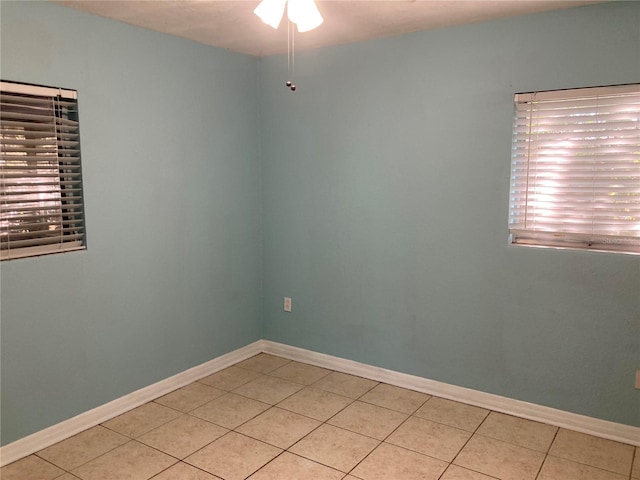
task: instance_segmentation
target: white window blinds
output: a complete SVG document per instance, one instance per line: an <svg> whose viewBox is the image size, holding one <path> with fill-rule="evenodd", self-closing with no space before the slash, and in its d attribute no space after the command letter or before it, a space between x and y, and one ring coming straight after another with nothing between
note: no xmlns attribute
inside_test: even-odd
<svg viewBox="0 0 640 480"><path fill-rule="evenodd" d="M640 84L533 93L515 95L515 109L511 173L509 233L512 243L542 246L575 248L640 254Z"/></svg>
<svg viewBox="0 0 640 480"><path fill-rule="evenodd" d="M2 260L85 248L85 236L76 91L3 82L1 84L0 109L0 256Z"/></svg>

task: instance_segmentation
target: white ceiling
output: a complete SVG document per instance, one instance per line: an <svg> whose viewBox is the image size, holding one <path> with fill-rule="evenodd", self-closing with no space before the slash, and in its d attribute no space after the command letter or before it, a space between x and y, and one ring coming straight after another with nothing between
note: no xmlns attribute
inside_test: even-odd
<svg viewBox="0 0 640 480"><path fill-rule="evenodd" d="M547 11L600 2L595 0L317 0L317 5L325 20L317 30L295 35L295 46L297 51L326 46L343 44L412 32L483 21L511 16ZM58 4L145 28L193 40L197 42L259 57L287 53L286 21L282 22L277 31L262 23L252 12L259 0L51 0Z"/></svg>

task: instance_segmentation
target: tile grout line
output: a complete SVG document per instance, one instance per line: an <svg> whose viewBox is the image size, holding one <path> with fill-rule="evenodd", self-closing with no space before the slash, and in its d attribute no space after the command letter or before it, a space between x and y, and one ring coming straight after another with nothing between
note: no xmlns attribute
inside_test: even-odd
<svg viewBox="0 0 640 480"><path fill-rule="evenodd" d="M464 450L471 440L477 433L480 428L485 422L491 414L492 410L488 410L488 412L479 424L475 428L471 433L471 434L467 440L454 457L447 468L447 471L452 464L453 466L455 461L463 450ZM476 472L485 475L487 475L481 472ZM447 472L445 471L442 475ZM463 467L459 466L462 468L467 468ZM460 465L454 464L458 466ZM474 471L476 470L471 470Z"/></svg>
<svg viewBox="0 0 640 480"><path fill-rule="evenodd" d="M634 475L634 466L636 462L636 460L640 458L640 447L634 447L634 453L632 456L631 468L629 476L629 480L634 480L633 473Z"/></svg>
<svg viewBox="0 0 640 480"><path fill-rule="evenodd" d="M542 463L539 468L537 473L535 479L539 479L543 469L546 462L549 457L549 453L560 431L560 428L558 427L545 453L545 456Z"/></svg>

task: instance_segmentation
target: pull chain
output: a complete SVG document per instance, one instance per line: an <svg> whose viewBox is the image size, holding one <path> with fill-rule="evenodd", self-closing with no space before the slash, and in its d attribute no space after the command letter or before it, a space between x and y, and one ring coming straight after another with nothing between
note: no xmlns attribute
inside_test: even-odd
<svg viewBox="0 0 640 480"><path fill-rule="evenodd" d="M291 80L287 80L286 85L292 91L296 91L296 86L292 81L294 77L295 71L295 33L294 26L290 20L288 20L287 32L288 46L287 54L288 68L288 75Z"/></svg>

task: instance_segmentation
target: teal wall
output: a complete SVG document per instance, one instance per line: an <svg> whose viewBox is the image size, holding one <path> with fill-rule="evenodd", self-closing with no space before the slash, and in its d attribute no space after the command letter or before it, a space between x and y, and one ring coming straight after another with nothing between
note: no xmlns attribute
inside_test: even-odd
<svg viewBox="0 0 640 480"><path fill-rule="evenodd" d="M3 262L1 268L1 292L2 444L7 443L260 339L260 221L257 77L258 60L41 2L1 2L1 75L3 79L78 89L88 238L88 251Z"/></svg>
<svg viewBox="0 0 640 480"><path fill-rule="evenodd" d="M506 237L512 98L514 92L640 81L640 3L616 3L409 35L295 55L298 92L287 91L285 57L258 60L95 17L44 2L1 2L1 78L77 89L79 95L89 250L0 263L2 445L10 442L263 337L412 374L623 423L639 425L640 399L632 378L640 362L640 259L628 256L508 247ZM293 314L282 313L283 296L293 296Z"/></svg>
<svg viewBox="0 0 640 480"><path fill-rule="evenodd" d="M286 57L263 59L260 74L263 235L263 317L267 339L433 379L621 423L640 426L640 391L634 389L634 373L640 365L640 257L507 246L507 230L511 124L514 92L640 82L640 2L625 2L587 7L428 32L296 54L297 92L286 90ZM282 309L282 297L293 297L293 313L285 314Z"/></svg>

